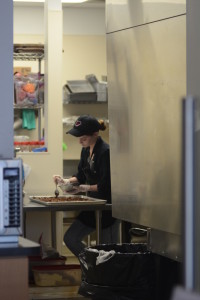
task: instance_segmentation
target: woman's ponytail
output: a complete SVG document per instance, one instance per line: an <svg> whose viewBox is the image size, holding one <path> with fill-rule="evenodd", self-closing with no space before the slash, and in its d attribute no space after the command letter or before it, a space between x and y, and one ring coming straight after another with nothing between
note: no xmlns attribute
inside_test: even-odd
<svg viewBox="0 0 200 300"><path fill-rule="evenodd" d="M98 121L100 125L100 130L104 131L106 128L107 128L105 123L104 120L101 119L99 120Z"/></svg>

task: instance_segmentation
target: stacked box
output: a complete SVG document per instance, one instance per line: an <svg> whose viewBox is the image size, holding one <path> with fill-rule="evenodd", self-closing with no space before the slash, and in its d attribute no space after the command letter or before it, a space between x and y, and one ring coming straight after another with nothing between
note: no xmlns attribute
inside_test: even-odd
<svg viewBox="0 0 200 300"><path fill-rule="evenodd" d="M36 285L39 286L46 286L50 287L57 286L79 286L81 282L81 272L80 265L56 265L54 266L43 266L33 267L34 280Z"/></svg>

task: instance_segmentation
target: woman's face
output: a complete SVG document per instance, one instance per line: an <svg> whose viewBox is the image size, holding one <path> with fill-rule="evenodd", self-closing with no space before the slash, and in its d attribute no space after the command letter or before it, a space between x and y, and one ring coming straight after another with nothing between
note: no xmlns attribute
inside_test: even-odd
<svg viewBox="0 0 200 300"><path fill-rule="evenodd" d="M83 146L81 147L87 148L85 147L90 147L90 146L95 144L96 142L97 136L98 135L94 134L90 136L86 135L84 135L80 137L79 138L79 143Z"/></svg>

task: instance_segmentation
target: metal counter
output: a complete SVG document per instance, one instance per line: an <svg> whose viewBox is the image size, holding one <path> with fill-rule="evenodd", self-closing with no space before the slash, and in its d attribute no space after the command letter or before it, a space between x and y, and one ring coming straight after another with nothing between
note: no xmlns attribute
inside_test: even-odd
<svg viewBox="0 0 200 300"><path fill-rule="evenodd" d="M32 211L36 211L40 212L49 211L51 214L51 229L52 247L56 249L56 212L61 211L81 211L90 210L95 211L96 217L96 234L97 244L101 243L101 220L102 210L111 210L113 205L109 204L104 204L106 203L98 204L90 203L86 205L80 203L80 204L75 203L74 205L72 204L68 205L67 203L62 205L56 204L49 206L44 205L35 203L34 202L30 202L26 204L24 204L23 209L24 219L23 217L24 223L24 235L26 238L26 213Z"/></svg>

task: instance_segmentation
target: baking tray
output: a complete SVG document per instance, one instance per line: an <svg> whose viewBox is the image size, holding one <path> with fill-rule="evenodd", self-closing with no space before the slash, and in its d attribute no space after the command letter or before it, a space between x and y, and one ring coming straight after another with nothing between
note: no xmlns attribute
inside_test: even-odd
<svg viewBox="0 0 200 300"><path fill-rule="evenodd" d="M81 195L66 195L55 198L57 197L53 196L29 196L30 201L47 206L60 205L69 205L67 206L74 205L95 205L104 204L108 201L102 199L98 199ZM77 200L77 198L79 199L81 200ZM66 197L66 202L65 200Z"/></svg>
<svg viewBox="0 0 200 300"><path fill-rule="evenodd" d="M95 91L92 85L91 85L89 81L85 80L69 80L71 81L67 81L67 84L69 88L72 93L86 93L95 92Z"/></svg>

